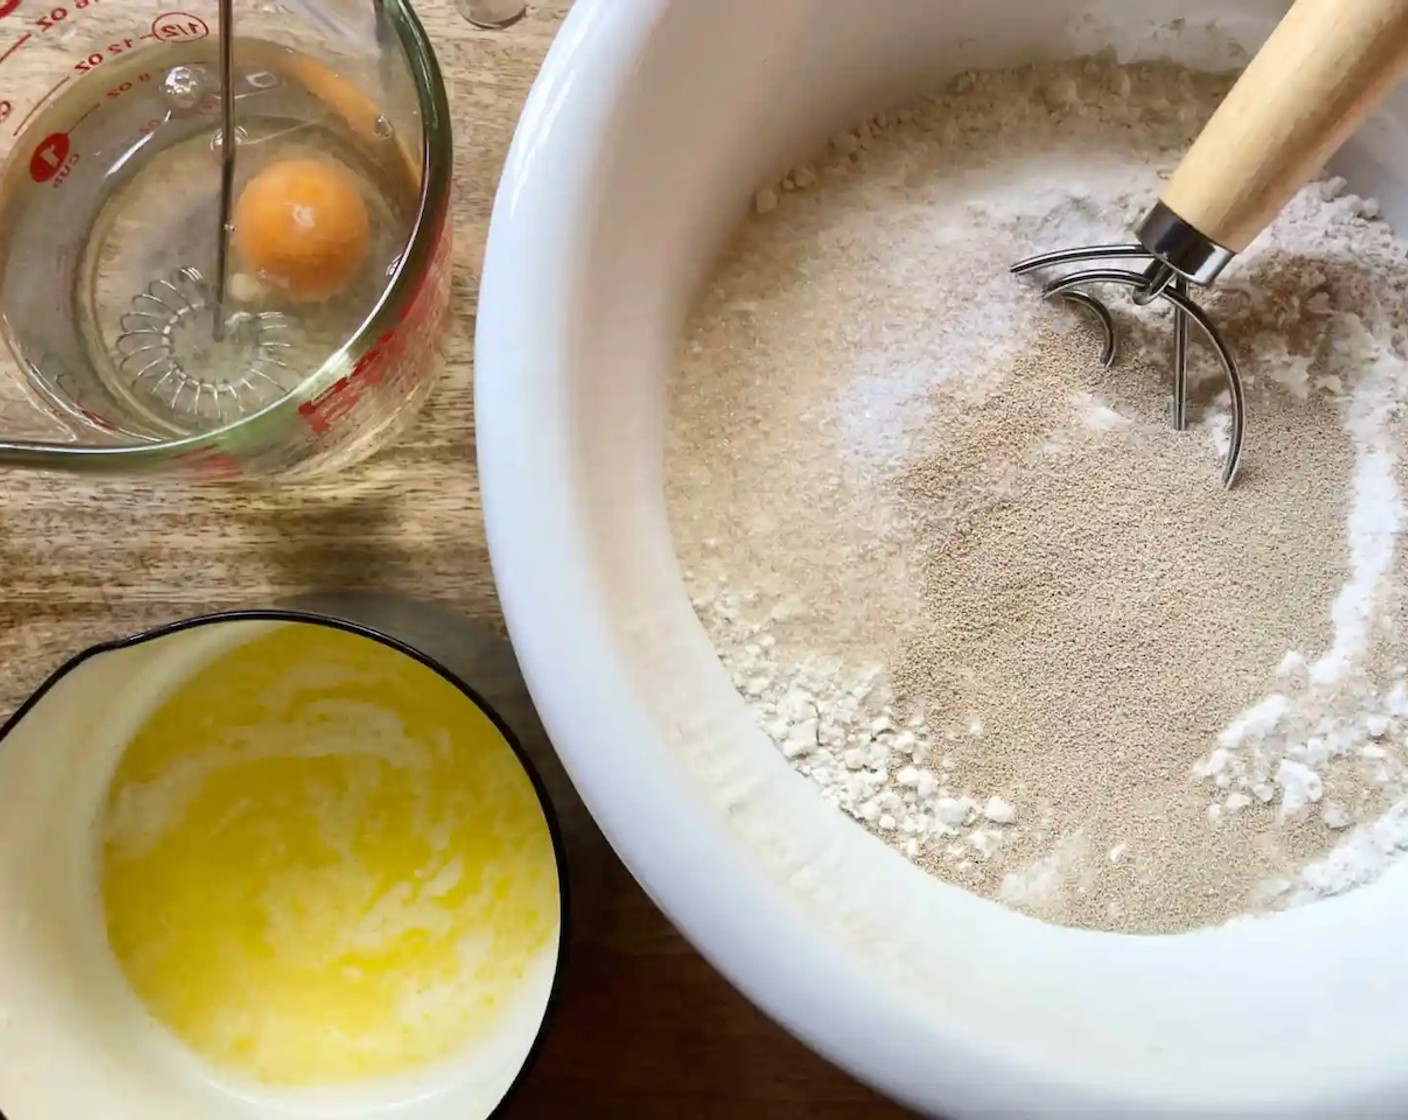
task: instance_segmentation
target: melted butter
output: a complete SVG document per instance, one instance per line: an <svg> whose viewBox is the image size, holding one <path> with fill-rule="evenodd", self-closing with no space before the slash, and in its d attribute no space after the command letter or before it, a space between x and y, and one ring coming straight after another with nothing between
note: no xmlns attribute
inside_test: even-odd
<svg viewBox="0 0 1408 1120"><path fill-rule="evenodd" d="M494 723L436 673L373 641L313 625L287 625L216 657L166 697L127 747L110 788L102 830L101 887L109 944L130 985L154 1017L205 1060L272 1085L306 1086L401 1074L453 1055L493 1030L537 959L555 948L560 900L552 841L531 783Z"/></svg>

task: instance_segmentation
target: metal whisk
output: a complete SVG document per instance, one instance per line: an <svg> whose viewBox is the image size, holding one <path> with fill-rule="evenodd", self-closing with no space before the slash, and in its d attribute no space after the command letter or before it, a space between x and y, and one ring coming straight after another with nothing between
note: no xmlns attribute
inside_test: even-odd
<svg viewBox="0 0 1408 1120"><path fill-rule="evenodd" d="M1116 357L1116 332L1110 310L1086 288L1110 284L1129 288L1138 306L1161 300L1174 310L1172 427L1186 429L1189 323L1195 324L1221 364L1228 384L1232 420L1228 450L1222 469L1222 484L1232 486L1240 466L1246 419L1244 394L1236 359L1214 322L1191 296L1189 285L1207 286L1254 239L1390 91L1408 67L1408 0L1297 0L1228 94L1136 231L1137 243L1086 247L1041 254L1018 262L1011 270L1018 275L1066 265L1094 265L1061 276L1044 285L1044 297L1060 297L1096 315L1106 335L1100 361L1108 369ZM1098 265L1119 260L1142 262L1141 270Z"/></svg>
<svg viewBox="0 0 1408 1120"><path fill-rule="evenodd" d="M234 26L233 0L219 0L218 8L220 93L222 116L220 163L221 172L217 250L212 326L213 336L217 341L223 338L226 326L225 313L229 266L228 261L237 140L235 121L233 75Z"/></svg>

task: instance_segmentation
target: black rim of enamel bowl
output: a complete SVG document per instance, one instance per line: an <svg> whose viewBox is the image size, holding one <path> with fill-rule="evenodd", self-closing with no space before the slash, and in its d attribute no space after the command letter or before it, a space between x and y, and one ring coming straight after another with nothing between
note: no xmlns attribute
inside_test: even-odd
<svg viewBox="0 0 1408 1120"><path fill-rule="evenodd" d="M53 671L0 727L0 751L10 733L58 682L84 663L100 655L137 646L184 631L214 624L237 622L278 622L316 625L372 640L423 665L455 688L489 719L510 747L530 781L550 835L558 883L559 903L558 947L549 993L536 1034L514 1079L484 1119L491 1120L504 1114L528 1079L539 1057L562 998L569 953L570 884L565 844L561 828L542 777L523 748L518 736L502 717L472 686L424 652L374 627L314 611L278 608L257 608L212 613L190 617L121 638L97 644L74 654ZM7 1117L0 1102L0 1120Z"/></svg>

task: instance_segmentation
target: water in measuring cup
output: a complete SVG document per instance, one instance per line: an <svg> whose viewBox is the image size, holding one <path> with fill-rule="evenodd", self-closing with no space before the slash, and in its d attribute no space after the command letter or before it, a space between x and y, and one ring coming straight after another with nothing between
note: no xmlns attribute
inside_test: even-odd
<svg viewBox="0 0 1408 1120"><path fill-rule="evenodd" d="M235 80L237 164L235 190L237 223L231 256L224 337L215 339L213 300L219 217L221 118L216 46L208 40L177 49L165 44L136 50L105 63L100 83L87 78L49 104L26 129L4 183L5 204L0 214L0 309L12 346L51 403L118 437L166 437L204 432L257 412L287 394L347 343L377 305L411 233L418 196L418 170L391 124L351 85L302 54L271 44L239 42ZM283 200L296 220L333 225L332 242L311 238L312 259L298 260L299 240L279 236Z"/></svg>

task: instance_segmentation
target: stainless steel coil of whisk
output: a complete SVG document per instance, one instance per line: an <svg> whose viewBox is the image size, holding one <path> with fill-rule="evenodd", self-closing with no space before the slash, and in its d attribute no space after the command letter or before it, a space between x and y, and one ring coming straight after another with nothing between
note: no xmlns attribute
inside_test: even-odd
<svg viewBox="0 0 1408 1120"><path fill-rule="evenodd" d="M219 35L218 66L221 125L218 137L220 180L214 273L208 277L195 267L185 266L155 280L133 297L130 311L122 315L114 342L114 359L131 396L145 408L158 405L163 413L194 423L223 423L236 420L283 396L295 375L283 357L290 348L290 318L280 312L228 312L229 251L239 133L235 121L233 0L218 0ZM240 370L236 376L214 376L216 367ZM221 353L236 358L236 362L216 362Z"/></svg>
<svg viewBox="0 0 1408 1120"><path fill-rule="evenodd" d="M1042 288L1045 298L1061 298L1095 315L1105 334L1100 361L1108 369L1116 359L1116 326L1107 306L1087 289L1110 285L1129 289L1137 305L1165 302L1173 311L1172 427L1186 429L1190 323L1214 352L1227 382L1232 427L1220 478L1229 488L1239 475L1246 424L1246 404L1238 363L1216 324L1192 297L1190 285L1207 286L1255 238L1391 90L1408 67L1408 0L1297 0L1216 111L1138 228L1135 243L1083 247L1040 254L1018 262L1011 270L1017 274L1084 265L1051 280ZM1120 261L1136 263L1139 268L1117 267Z"/></svg>
<svg viewBox="0 0 1408 1120"><path fill-rule="evenodd" d="M117 364L131 393L146 407L159 404L165 412L195 422L229 422L250 414L283 396L297 373L284 359L291 346L292 324L288 316L278 311L241 312L225 317L213 285L191 266L154 281L133 299L131 310L122 316L114 345ZM238 377L214 379L206 368L212 348L219 344L239 354ZM213 306L220 311L221 332L204 337L211 327L206 315Z"/></svg>

